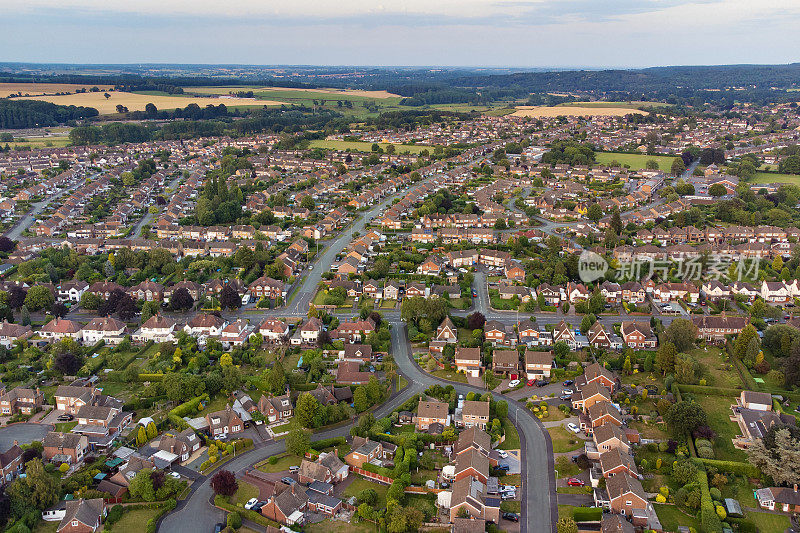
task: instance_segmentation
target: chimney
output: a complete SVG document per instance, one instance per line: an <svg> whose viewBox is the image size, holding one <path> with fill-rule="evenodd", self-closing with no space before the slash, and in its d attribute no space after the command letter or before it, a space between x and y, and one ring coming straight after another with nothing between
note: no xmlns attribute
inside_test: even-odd
<svg viewBox="0 0 800 533"><path fill-rule="evenodd" d="M15 439L13 442L14 447L15 446L18 446L19 445L18 440Z"/></svg>
<svg viewBox="0 0 800 533"><path fill-rule="evenodd" d="M798 491L798 484L794 484L793 487L794 492L797 493Z"/></svg>

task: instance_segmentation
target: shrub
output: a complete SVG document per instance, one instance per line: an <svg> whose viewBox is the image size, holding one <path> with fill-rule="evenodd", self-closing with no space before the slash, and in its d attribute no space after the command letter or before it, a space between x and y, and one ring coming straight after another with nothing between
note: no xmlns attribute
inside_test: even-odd
<svg viewBox="0 0 800 533"><path fill-rule="evenodd" d="M710 447L701 447L697 448L697 453L698 457L705 459L713 459L714 457L714 452L712 448Z"/></svg>
<svg viewBox="0 0 800 533"><path fill-rule="evenodd" d="M658 494L656 497L656 502L661 503L666 503L667 499L663 494Z"/></svg>
<svg viewBox="0 0 800 533"><path fill-rule="evenodd" d="M242 524L242 520L241 515L237 512L230 512L227 517L227 526L236 529L240 528Z"/></svg>
<svg viewBox="0 0 800 533"><path fill-rule="evenodd" d="M62 463L59 467L59 471L63 474L67 472L68 471L70 467L68 463Z"/></svg>
<svg viewBox="0 0 800 533"><path fill-rule="evenodd" d="M722 497L722 493L721 493L720 489L719 489L715 487L711 487L709 491L712 499L717 501L721 501Z"/></svg>
<svg viewBox="0 0 800 533"><path fill-rule="evenodd" d="M669 494L669 488L665 486L661 486L659 490L659 493L665 496L668 496Z"/></svg>
<svg viewBox="0 0 800 533"><path fill-rule="evenodd" d="M702 447L711 447L712 445L711 441L710 441L706 439L699 438L695 440L695 446L699 448Z"/></svg>
<svg viewBox="0 0 800 533"><path fill-rule="evenodd" d="M124 509L121 505L117 504L112 507L108 512L107 519L107 523L113 524L118 521L121 517L124 511Z"/></svg>

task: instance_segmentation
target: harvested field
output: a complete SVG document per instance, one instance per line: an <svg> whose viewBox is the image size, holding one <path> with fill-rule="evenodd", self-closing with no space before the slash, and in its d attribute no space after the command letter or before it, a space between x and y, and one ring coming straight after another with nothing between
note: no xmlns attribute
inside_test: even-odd
<svg viewBox="0 0 800 533"><path fill-rule="evenodd" d="M592 107L570 106L518 106L512 116L533 117L579 116L622 116L630 114L648 114L641 110L622 107Z"/></svg>
<svg viewBox="0 0 800 533"><path fill-rule="evenodd" d="M281 102L245 98L217 97L162 96L123 92L117 92L113 91L108 93L111 98L105 99L103 92L74 94L59 96L42 96L27 98L35 100L46 101L61 105L72 105L96 108L100 114L116 114L116 105L123 105L130 111L143 111L148 103L152 103L159 109L171 109L182 108L194 103L201 107L223 104L229 107L242 106L282 105Z"/></svg>
<svg viewBox="0 0 800 533"><path fill-rule="evenodd" d="M329 95L354 96L368 98L384 99L389 98L399 98L400 96L383 90L379 91L358 90L354 90L330 88L296 88L243 86L236 87L184 87L184 91L191 93L208 94L228 94L229 92L246 91L260 92L283 91L294 91L301 92L322 93Z"/></svg>
<svg viewBox="0 0 800 533"><path fill-rule="evenodd" d="M113 88L113 86L102 86L91 84L64 84L56 83L52 84L44 83L0 83L0 98L5 98L12 94L17 94L21 92L24 95L28 95L32 96L68 92L74 92L79 89L84 88L89 89L96 86L103 91Z"/></svg>

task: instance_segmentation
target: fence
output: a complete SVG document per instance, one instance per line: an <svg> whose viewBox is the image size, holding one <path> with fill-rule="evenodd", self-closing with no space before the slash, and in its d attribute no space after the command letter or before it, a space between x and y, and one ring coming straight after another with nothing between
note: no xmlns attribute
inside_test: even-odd
<svg viewBox="0 0 800 533"><path fill-rule="evenodd" d="M370 472L357 467L351 467L350 470L369 479L388 485L392 484L394 480L386 476Z"/></svg>

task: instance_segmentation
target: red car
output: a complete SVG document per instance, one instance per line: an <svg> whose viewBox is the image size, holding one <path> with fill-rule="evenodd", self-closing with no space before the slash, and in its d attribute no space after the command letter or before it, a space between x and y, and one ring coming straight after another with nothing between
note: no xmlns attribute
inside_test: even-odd
<svg viewBox="0 0 800 533"><path fill-rule="evenodd" d="M527 386L534 386L536 382L536 380L535 379L531 379L527 381Z"/></svg>
<svg viewBox="0 0 800 533"><path fill-rule="evenodd" d="M585 482L577 478L569 478L566 485L570 486L583 487L585 484Z"/></svg>

